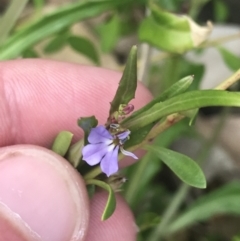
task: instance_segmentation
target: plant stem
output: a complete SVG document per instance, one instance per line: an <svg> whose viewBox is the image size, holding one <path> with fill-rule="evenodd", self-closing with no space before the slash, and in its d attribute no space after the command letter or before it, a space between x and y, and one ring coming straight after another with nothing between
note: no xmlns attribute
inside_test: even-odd
<svg viewBox="0 0 240 241"><path fill-rule="evenodd" d="M150 236L148 239L148 241L160 241L160 239L163 235L164 237L164 232L168 225L171 220L178 210L182 202L185 198L190 188L191 187L185 184L181 184L181 185L177 192L173 198L170 204L164 214L163 213L162 219L161 221L150 235Z"/></svg>
<svg viewBox="0 0 240 241"><path fill-rule="evenodd" d="M141 64L141 68L139 68L138 73L138 79L147 86L149 85L147 77L148 75L149 66L151 55L151 46L148 44L144 43L142 44L141 45L141 52L140 50L141 56L140 62Z"/></svg>
<svg viewBox="0 0 240 241"><path fill-rule="evenodd" d="M23 10L28 2L28 0L11 0L10 4L8 8L5 13L1 19L0 24L0 43L2 43L7 37L9 33L12 29L16 22L20 16Z"/></svg>
<svg viewBox="0 0 240 241"><path fill-rule="evenodd" d="M152 47L148 44L146 43L142 43L140 49L141 47L140 52L141 56L140 60L141 66L142 67L138 68L138 79L147 86L149 85L147 77L148 75L150 61L151 55L151 51ZM146 9L145 13L146 17L150 15L150 9L146 8Z"/></svg>
<svg viewBox="0 0 240 241"><path fill-rule="evenodd" d="M216 87L215 88L215 89L220 90L225 90L231 86L235 83L240 79L240 69L238 69L235 73L220 84Z"/></svg>

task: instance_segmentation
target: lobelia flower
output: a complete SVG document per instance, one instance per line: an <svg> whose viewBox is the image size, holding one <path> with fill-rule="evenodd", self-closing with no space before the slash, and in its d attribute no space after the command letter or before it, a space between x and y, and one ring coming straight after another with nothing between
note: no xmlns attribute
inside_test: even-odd
<svg viewBox="0 0 240 241"><path fill-rule="evenodd" d="M83 160L87 162L88 164L92 166L100 163L101 170L108 176L112 175L118 171L118 153L120 149L123 154L129 156L133 157L134 159L138 159L138 157L132 153L125 150L122 147L125 141L128 139L130 132L129 130L124 130L123 132L112 134L103 126L99 126L95 128L92 128L90 133L88 137L88 142L91 144L86 145L82 150ZM114 124L110 126L115 129L115 128L120 125Z"/></svg>

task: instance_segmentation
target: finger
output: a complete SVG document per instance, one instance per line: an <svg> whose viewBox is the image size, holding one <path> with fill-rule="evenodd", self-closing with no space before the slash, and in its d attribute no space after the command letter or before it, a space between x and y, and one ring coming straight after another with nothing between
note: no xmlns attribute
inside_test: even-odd
<svg viewBox="0 0 240 241"><path fill-rule="evenodd" d="M109 102L112 100L121 77L121 73L104 69L57 62L45 60L16 60L0 63L0 119L1 123L0 128L1 137L0 142L0 146L22 143L33 144L49 147L57 133L62 130L69 130L75 134L75 140L80 138L82 132L75 122L78 118L92 115L96 116L101 124L105 123L108 113L110 107ZM150 93L140 83L136 93L136 97L132 102L136 108L142 106L151 99Z"/></svg>
<svg viewBox="0 0 240 241"><path fill-rule="evenodd" d="M117 204L116 209L112 216L106 221L101 221L101 216L107 201L107 192L97 192L94 196L91 201L90 210L90 218L89 229L87 234L86 241L121 241L125 240L130 241L136 241L137 227L135 223L133 215L126 203L120 195L117 195Z"/></svg>
<svg viewBox="0 0 240 241"><path fill-rule="evenodd" d="M84 182L79 175L64 159L52 152L44 148L34 146L20 145L15 146L0 148L0 241L10 240L19 241L25 240L64 241L74 240L83 241L87 228L89 216L89 208L88 199Z"/></svg>

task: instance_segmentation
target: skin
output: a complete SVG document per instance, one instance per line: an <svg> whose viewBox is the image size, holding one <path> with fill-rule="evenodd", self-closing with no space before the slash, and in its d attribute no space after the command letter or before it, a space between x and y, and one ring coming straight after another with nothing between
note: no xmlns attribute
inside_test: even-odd
<svg viewBox="0 0 240 241"><path fill-rule="evenodd" d="M101 124L105 123L109 109L109 103L114 95L121 77L121 73L109 70L66 63L43 60L15 60L0 63L0 146L0 241L6 240L23 241L31 240L58 241L82 240L91 241L120 241L125 240L132 241L136 240L136 234L137 230L132 213L127 205L120 195L117 195L117 207L115 213L109 220L101 223L100 219L107 197L104 191L96 193L89 202L83 179L63 158L48 150L57 133L62 130L68 130L74 133L74 141L79 140L83 133L76 124L76 120L80 117L95 115ZM151 100L151 95L140 83L136 93L136 97L132 102L136 109L142 106ZM132 160L126 158L123 165L129 165Z"/></svg>

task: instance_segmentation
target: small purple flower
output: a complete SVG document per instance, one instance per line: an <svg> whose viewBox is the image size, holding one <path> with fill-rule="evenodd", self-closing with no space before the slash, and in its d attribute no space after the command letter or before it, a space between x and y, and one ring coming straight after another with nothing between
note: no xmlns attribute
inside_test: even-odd
<svg viewBox="0 0 240 241"><path fill-rule="evenodd" d="M118 171L118 153L120 149L123 154L129 156L133 157L134 159L138 159L138 157L132 153L125 150L122 147L125 141L128 139L130 132L129 130L125 130L122 132L116 134L112 134L103 126L99 126L92 129L88 137L88 142L91 144L86 145L82 150L83 160L85 160L88 164L92 166L100 163L101 170L108 176L112 175ZM113 128L115 128L119 125L113 125Z"/></svg>

